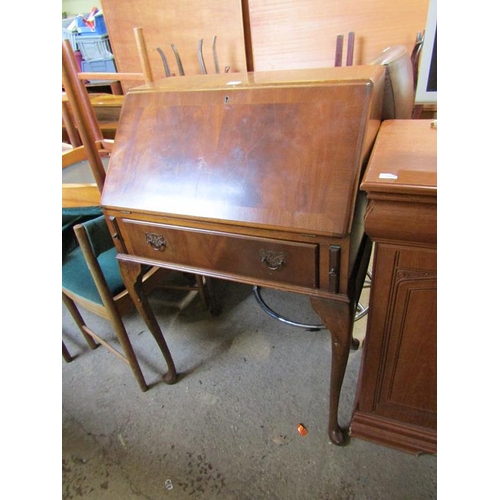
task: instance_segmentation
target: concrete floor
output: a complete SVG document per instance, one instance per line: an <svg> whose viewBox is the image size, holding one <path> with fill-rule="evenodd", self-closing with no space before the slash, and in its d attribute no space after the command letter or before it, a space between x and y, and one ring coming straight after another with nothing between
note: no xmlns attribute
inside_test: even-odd
<svg viewBox="0 0 500 500"><path fill-rule="evenodd" d="M126 323L150 389L142 393L128 367L102 347L90 352L63 306L63 338L75 359L70 363L62 362L62 499L249 499L303 500L392 499L431 499L437 497L437 457L429 455L416 456L358 439L351 439L347 447L332 446L327 436L330 339L327 330L311 332L284 324L266 315L254 299L251 286L217 281L217 289L223 308L221 315L212 319L196 297L182 311L165 304L174 298L171 291L159 290L152 295L151 302L172 352L179 374L178 382L170 387L160 380L166 369L154 341L140 318L135 314L126 317ZM305 297L264 290L263 295L272 307L294 320L310 324L319 322ZM362 349L351 353L342 394L340 413L341 425L348 426L353 406ZM364 318L355 323L355 337L364 338L366 322ZM102 326L111 336L110 326L90 316L89 324ZM301 422L309 433L302 437L296 430Z"/></svg>

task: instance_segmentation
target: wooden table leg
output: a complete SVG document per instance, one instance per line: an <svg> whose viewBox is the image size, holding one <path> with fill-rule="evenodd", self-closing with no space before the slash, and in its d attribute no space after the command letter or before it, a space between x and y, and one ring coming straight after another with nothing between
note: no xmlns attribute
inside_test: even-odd
<svg viewBox="0 0 500 500"><path fill-rule="evenodd" d="M175 383L177 376L175 365L169 349L156 318L150 306L149 302L142 289L142 278L146 271L146 267L138 263L126 261L119 260L120 269L124 283L137 309L156 341L167 363L168 371L165 377L166 383L171 384Z"/></svg>
<svg viewBox="0 0 500 500"><path fill-rule="evenodd" d="M195 276L197 284L198 292L203 303L208 310L212 316L218 316L221 311L221 307L214 292L212 278L196 274Z"/></svg>
<svg viewBox="0 0 500 500"><path fill-rule="evenodd" d="M340 428L338 421L338 413L340 394L347 364L351 345L353 321L352 314L352 308L348 301L333 300L315 297L311 297L311 304L314 309L330 332L331 336L332 357L331 362L330 395L330 402L328 432L329 437L332 443L339 445L345 444L347 437L347 433Z"/></svg>

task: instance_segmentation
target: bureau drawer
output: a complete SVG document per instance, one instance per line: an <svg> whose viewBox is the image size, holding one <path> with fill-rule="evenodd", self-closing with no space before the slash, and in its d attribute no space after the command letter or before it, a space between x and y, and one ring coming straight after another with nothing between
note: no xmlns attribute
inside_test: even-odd
<svg viewBox="0 0 500 500"><path fill-rule="evenodd" d="M245 236L159 224L154 224L128 219L122 219L118 221L122 238L128 253L135 256L162 262L194 267L203 270L264 280L312 288L318 288L318 245L312 244Z"/></svg>

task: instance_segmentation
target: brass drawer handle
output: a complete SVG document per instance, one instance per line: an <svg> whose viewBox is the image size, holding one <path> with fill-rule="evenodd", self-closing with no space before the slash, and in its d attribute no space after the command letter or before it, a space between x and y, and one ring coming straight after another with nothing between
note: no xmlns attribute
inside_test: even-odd
<svg viewBox="0 0 500 500"><path fill-rule="evenodd" d="M146 243L152 247L155 251L163 251L166 247L166 241L164 237L164 236L154 233L150 233L146 232L145 235L146 239Z"/></svg>
<svg viewBox="0 0 500 500"><path fill-rule="evenodd" d="M270 270L277 270L285 264L285 252L281 251L281 252L260 249L260 258L261 262L265 264Z"/></svg>

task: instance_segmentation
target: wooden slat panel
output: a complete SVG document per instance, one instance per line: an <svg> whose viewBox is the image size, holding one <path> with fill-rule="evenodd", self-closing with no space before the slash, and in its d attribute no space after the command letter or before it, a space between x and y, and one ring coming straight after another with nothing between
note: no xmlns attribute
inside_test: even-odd
<svg viewBox="0 0 500 500"><path fill-rule="evenodd" d="M245 44L241 4L240 0L200 0L195 2L154 0L101 0L102 7L118 72L138 72L142 70L133 31L134 27L142 27L152 68L154 79L163 78L165 74L161 58L156 48L161 47L167 58L171 72L178 75L177 65L170 44L175 44L179 52L186 75L201 74L197 56L198 39L204 38L204 59L209 73L215 73L211 48L213 36L217 36L217 51L219 63L222 69L228 64L232 71L246 71ZM143 82L135 84L124 83L124 91Z"/></svg>
<svg viewBox="0 0 500 500"><path fill-rule="evenodd" d="M387 46L401 44L412 50L417 32L425 29L428 6L428 0L357 0L353 2L348 1L312 0L248 0L254 69L258 71L276 69L327 67L334 65L336 40L337 34L344 34L347 41L347 32L354 31L356 36L354 55L354 64L368 64Z"/></svg>
<svg viewBox="0 0 500 500"><path fill-rule="evenodd" d="M62 207L72 207L95 206L100 205L100 193L96 184L62 184Z"/></svg>

